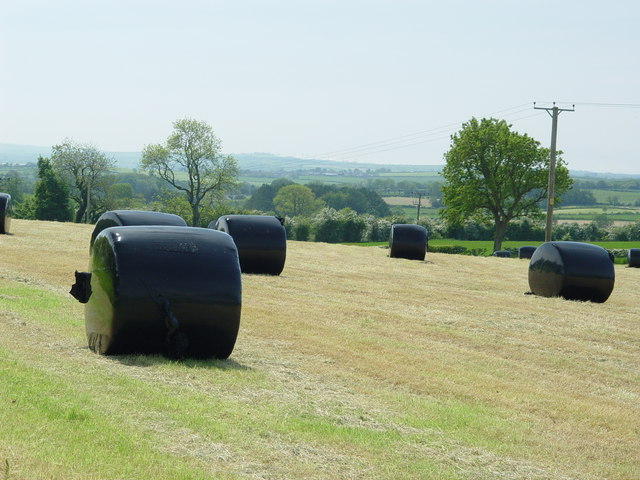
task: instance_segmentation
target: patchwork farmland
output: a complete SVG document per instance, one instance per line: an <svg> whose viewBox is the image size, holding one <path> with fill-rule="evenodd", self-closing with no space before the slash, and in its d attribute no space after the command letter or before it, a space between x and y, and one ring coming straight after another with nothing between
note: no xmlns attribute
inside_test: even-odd
<svg viewBox="0 0 640 480"><path fill-rule="evenodd" d="M640 478L638 447L640 408L640 333L636 292L640 286L640 270L615 264L616 285L607 303L597 304L528 295L527 260L428 253L422 262L388 257L388 249L288 241L286 264L280 277L242 274L242 319L235 348L228 361L170 360L160 356L100 356L88 351L82 306L68 294L76 270L87 269L92 225L13 220L10 235L0 235L0 477L7 479L303 479L625 479Z"/></svg>

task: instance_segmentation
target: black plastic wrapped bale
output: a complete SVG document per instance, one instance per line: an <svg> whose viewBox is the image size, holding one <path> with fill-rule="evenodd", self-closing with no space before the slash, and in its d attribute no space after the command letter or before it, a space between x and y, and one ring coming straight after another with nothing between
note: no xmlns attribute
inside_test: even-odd
<svg viewBox="0 0 640 480"><path fill-rule="evenodd" d="M187 227L157 226L110 227L99 233L95 240L90 261L91 270L88 290L90 295L85 306L85 324L89 346L93 351L104 354L155 353L200 358L227 358L233 350L239 328L241 309L241 275L236 247L229 235L210 229Z"/></svg>
<svg viewBox="0 0 640 480"><path fill-rule="evenodd" d="M210 222L209 227L229 234L233 239L237 248L242 273L279 275L284 268L286 257L286 234L284 226L279 219L273 216L247 215L227 215L221 217L215 222Z"/></svg>
<svg viewBox="0 0 640 480"><path fill-rule="evenodd" d="M428 238L427 229L419 225L409 224L394 224L391 228L389 243L390 252L389 257L402 258L412 260L424 260L426 252Z"/></svg>
<svg viewBox="0 0 640 480"><path fill-rule="evenodd" d="M126 210L115 210L108 211L101 215L97 221L91 236L90 246L92 246L98 234L103 230L110 227L119 226L141 226L145 225L166 226L188 226L183 218L177 215L160 212L148 211Z"/></svg>
<svg viewBox="0 0 640 480"><path fill-rule="evenodd" d="M511 256L511 252L508 250L497 250L499 251L494 251L492 254L492 256L504 258L510 258Z"/></svg>
<svg viewBox="0 0 640 480"><path fill-rule="evenodd" d="M11 196L6 193L0 193L0 234L8 234L10 229L11 213L10 203L11 201Z"/></svg>
<svg viewBox="0 0 640 480"><path fill-rule="evenodd" d="M537 247L533 246L522 246L518 248L518 258L521 259L531 259L531 258Z"/></svg>
<svg viewBox="0 0 640 480"><path fill-rule="evenodd" d="M631 267L640 268L640 249L638 249L632 248L628 250L628 266Z"/></svg>
<svg viewBox="0 0 640 480"><path fill-rule="evenodd" d="M607 250L599 246L583 243L558 241L560 242L547 242L538 247L532 256L529 266L528 277L530 289L534 294L546 297L553 297L560 296L570 300L590 301L600 303L605 302L609 297L613 289L615 280L615 271L613 262Z"/></svg>

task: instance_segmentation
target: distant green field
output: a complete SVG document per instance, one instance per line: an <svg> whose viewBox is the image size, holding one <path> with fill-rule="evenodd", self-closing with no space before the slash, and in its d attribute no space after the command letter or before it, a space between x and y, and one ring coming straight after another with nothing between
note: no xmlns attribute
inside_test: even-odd
<svg viewBox="0 0 640 480"><path fill-rule="evenodd" d="M632 222L640 220L640 214L636 213L614 214L607 214L606 215L609 220L614 221ZM561 220L576 220L589 221L593 220L594 214L585 214L581 215L577 214L573 214L561 215L560 214L555 217Z"/></svg>
<svg viewBox="0 0 640 480"><path fill-rule="evenodd" d="M366 182L367 178L371 178L373 177L351 176L339 176L317 175L297 175L289 174L284 177L288 179L300 184L317 183L322 183L334 185L349 185ZM279 175L269 176L254 176L240 175L239 180L253 185L260 186L264 184L269 184L274 180L283 177Z"/></svg>
<svg viewBox="0 0 640 480"><path fill-rule="evenodd" d="M365 183L369 180L374 180L379 179L399 181L408 181L422 183L426 183L443 180L436 172L392 172L390 173L381 173L376 175L366 176L334 175L302 175L291 173L286 174L286 178L290 179L297 183L304 184L317 182L335 185L347 185ZM255 185L261 185L270 183L277 178L282 178L282 175L275 174L272 176L262 176L240 175L239 180Z"/></svg>
<svg viewBox="0 0 640 480"><path fill-rule="evenodd" d="M376 176L379 178L390 179L397 181L407 181L423 183L427 183L437 181L443 181L443 179L438 172L390 172L388 173L380 173Z"/></svg>
<svg viewBox="0 0 640 480"><path fill-rule="evenodd" d="M493 250L493 241L470 241L451 239L430 239L428 243L430 247L456 246L462 246L469 250L484 250L486 255L490 255ZM605 241L601 242L585 242L597 245L609 250L625 250L631 248L640 248L640 241L623 242L621 241ZM503 249L517 248L523 246L539 246L544 242L538 241L505 241L501 244ZM365 242L351 245L368 246L387 246L389 242Z"/></svg>
<svg viewBox="0 0 640 480"><path fill-rule="evenodd" d="M256 186L260 186L264 184L270 184L276 177L255 177L251 176L241 175L239 177L239 181L248 183Z"/></svg>
<svg viewBox="0 0 640 480"><path fill-rule="evenodd" d="M580 206L582 207L566 207L555 209L553 213L558 214L569 215L576 214L580 215L585 214L590 214L590 215L603 213L610 214L619 214L640 212L640 209L633 207L604 207L596 206L586 207Z"/></svg>
<svg viewBox="0 0 640 480"><path fill-rule="evenodd" d="M493 248L493 241L467 241L451 239L429 239L429 245L437 246L452 245L460 245L470 249L483 248L489 250ZM602 242L588 242L602 247L608 249L619 249L640 248L640 241L623 242L621 241L604 241ZM506 241L502 243L504 248L516 248L527 245L538 246L544 242L538 241Z"/></svg>
<svg viewBox="0 0 640 480"><path fill-rule="evenodd" d="M591 207L571 207L561 208L554 211L554 216L561 220L577 220L588 221L593 220L595 215L605 214L610 221L624 221L631 222L640 220L640 209L636 207L608 207L595 206Z"/></svg>
<svg viewBox="0 0 640 480"><path fill-rule="evenodd" d="M640 200L640 191L621 191L609 190L591 189L591 191L595 197L598 203L610 203L610 199L616 197L619 202L625 204L635 204L636 201Z"/></svg>
<svg viewBox="0 0 640 480"><path fill-rule="evenodd" d="M16 172L23 176L35 176L37 169L35 165L16 165L10 166L0 165L0 174L6 174L10 172Z"/></svg>
<svg viewBox="0 0 640 480"><path fill-rule="evenodd" d="M417 215L417 206L400 205L391 207L392 212L395 214L400 214L410 219L415 219ZM434 218L438 217L438 208L433 208L421 207L420 212L420 218Z"/></svg>
<svg viewBox="0 0 640 480"><path fill-rule="evenodd" d="M371 177L356 176L328 175L297 175L290 178L299 183L323 183L337 185L350 185L358 183L363 183Z"/></svg>

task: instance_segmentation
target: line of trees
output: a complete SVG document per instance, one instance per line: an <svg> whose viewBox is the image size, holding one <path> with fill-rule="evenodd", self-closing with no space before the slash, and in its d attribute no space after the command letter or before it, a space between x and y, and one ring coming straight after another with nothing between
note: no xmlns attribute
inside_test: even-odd
<svg viewBox="0 0 640 480"><path fill-rule="evenodd" d="M318 212L326 207L336 210L347 208L361 214L368 214L381 217L392 215L390 208L376 192L364 187L344 186L338 186L314 182L306 185L301 185L285 178L273 180L270 184L262 184L244 204L245 208L264 212L268 212L283 216L308 216Z"/></svg>
<svg viewBox="0 0 640 480"><path fill-rule="evenodd" d="M180 214L190 225L203 226L224 213L267 213L287 217L287 225L293 238L326 241L354 241L377 238L389 221L409 222L404 218L392 218L390 209L378 192L392 189L412 194L421 189L413 182L394 182L388 179L369 179L366 186L337 186L320 183L301 185L286 179L277 179L256 189L241 187L238 181L239 170L235 158L221 153L221 141L207 123L187 118L173 122L173 131L164 143L144 146L140 165L147 175L139 173L117 174L113 172L114 161L90 144L81 144L69 139L53 147L50 158L39 158L33 196L24 195L24 186L19 177L3 177L0 187L14 196L17 217L93 223L103 211L121 208L155 209ZM547 194L549 151L529 136L517 133L504 120L471 118L452 138L442 173L445 183L435 182L419 193L442 197L441 222L430 226L457 238L478 238L492 235L495 250L499 250L505 237L515 239L516 229L533 241L539 232L533 226L543 215L540 207ZM556 165L555 202L564 200L564 204L587 205L596 203L593 192L571 188L572 182L561 156ZM583 237L612 236L611 225L598 220L586 229L558 227L554 238L569 236L577 240ZM242 189L244 195L252 194L243 206L230 207L225 201ZM633 232L616 231L619 236L634 236ZM379 226L372 218L383 219ZM626 181L629 188L636 185Z"/></svg>
<svg viewBox="0 0 640 480"><path fill-rule="evenodd" d="M392 223L409 223L404 216L394 216L383 218L365 214L361 215L349 209L337 211L330 208L324 208L312 216L285 217L286 236L291 240L325 242L329 243L362 242L388 242ZM634 222L623 226L601 225L594 221L586 224L571 223L554 225L554 237L558 240L583 241L640 241L640 222ZM495 226L486 222L480 223L470 219L459 225L450 224L441 219L422 218L418 223L428 230L430 239L453 238L463 240L477 240L488 241L495 239ZM505 239L515 241L544 241L544 223L535 219L523 218L509 223L506 229Z"/></svg>
<svg viewBox="0 0 640 480"><path fill-rule="evenodd" d="M153 209L167 211L178 211L189 224L203 226L203 212L207 213L206 223L211 220L210 216L217 214L222 202L237 186L238 167L233 157L221 154L221 142L207 123L191 119L181 119L173 123L174 131L163 144L145 146L141 160L141 168L151 175L133 173L117 176L113 171L115 162L92 145L78 143L71 139L65 139L61 144L53 146L50 158L38 158L37 177L32 195L25 195L21 178L16 175L2 179L1 188L11 194L15 204L15 216L19 218L93 223L104 211L122 208ZM144 192L136 198L134 194L134 185L137 192Z"/></svg>

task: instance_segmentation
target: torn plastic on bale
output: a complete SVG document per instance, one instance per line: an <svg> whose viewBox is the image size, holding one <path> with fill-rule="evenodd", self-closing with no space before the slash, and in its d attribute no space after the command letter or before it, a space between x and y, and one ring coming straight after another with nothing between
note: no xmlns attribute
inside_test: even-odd
<svg viewBox="0 0 640 480"><path fill-rule="evenodd" d="M161 296L158 299L164 314L165 327L167 330L165 354L168 358L177 359L184 357L189 345L188 338L184 333L180 331L180 325L175 315L172 310L168 299Z"/></svg>
<svg viewBox="0 0 640 480"><path fill-rule="evenodd" d="M81 272L75 271L75 283L73 284L69 293L81 303L87 303L92 293L91 288L91 273L87 272Z"/></svg>

